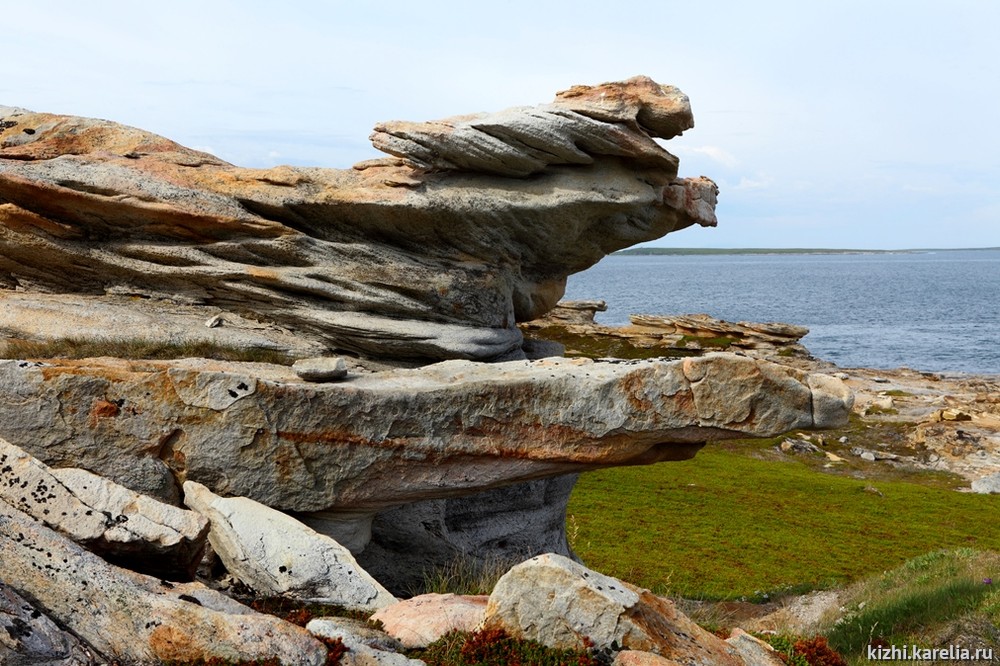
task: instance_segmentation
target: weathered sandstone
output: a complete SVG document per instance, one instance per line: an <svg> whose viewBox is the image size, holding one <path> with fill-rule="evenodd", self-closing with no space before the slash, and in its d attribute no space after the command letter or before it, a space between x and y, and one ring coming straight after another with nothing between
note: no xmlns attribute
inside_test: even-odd
<svg viewBox="0 0 1000 666"><path fill-rule="evenodd" d="M211 521L211 531L209 537L212 547L229 572L253 588L257 593L268 596L277 595L338 605L346 608L372 611L394 603L396 599L359 566L348 550L330 538L318 533L287 515L246 498L222 498L212 493L202 485L189 481L184 484L184 502Z"/></svg>
<svg viewBox="0 0 1000 666"><path fill-rule="evenodd" d="M0 501L0 550L3 554L3 582L37 605L38 609L94 647L106 658L137 664L157 664L173 660L188 661L218 657L228 660L278 657L283 664L319 666L325 662L326 648L302 629L270 616L262 615L198 583L172 583L116 567Z"/></svg>
<svg viewBox="0 0 1000 666"><path fill-rule="evenodd" d="M130 563L131 568L153 575L191 579L201 554L208 531L208 521L197 514L157 501L81 469L51 469L16 446L0 438L0 499L111 560Z"/></svg>
<svg viewBox="0 0 1000 666"><path fill-rule="evenodd" d="M603 467L690 458L708 439L772 435L798 428L828 427L845 421L852 396L837 380L727 353L677 361L595 362L584 359L553 359L487 364L453 360L416 369L354 376L333 384L306 384L286 367L191 360L163 362L101 359L42 363L0 361L0 420L5 438L49 464L81 466L123 483L146 460L155 473L131 486L149 493L173 475L202 483L218 494L247 497L281 510L375 511L415 501L461 495L513 483Z"/></svg>
<svg viewBox="0 0 1000 666"><path fill-rule="evenodd" d="M708 178L677 179L677 160L653 140L671 137L694 125L685 95L638 76L622 83L577 87L559 94L553 104L428 123L383 122L372 137L376 146L405 157L366 162L348 170L305 168L243 169L149 133L110 122L0 107L0 287L38 292L139 296L214 306L290 327L329 347L382 357L487 359L522 354L517 321L527 321L549 310L563 293L566 276L589 267L609 252L695 224L713 226L717 188Z"/></svg>
<svg viewBox="0 0 1000 666"><path fill-rule="evenodd" d="M400 602L377 611L371 619L382 623L385 631L396 639L406 648L422 648L432 643L451 631L457 630L467 632L473 632L483 621L488 600L488 595L466 596L451 594L424 594Z"/></svg>
<svg viewBox="0 0 1000 666"><path fill-rule="evenodd" d="M683 663L696 663L708 666L743 666L743 662L733 655L733 649L723 641L701 628L675 608L674 604L614 578L603 575L567 558L553 554L544 554L515 566L499 580L491 594L482 627L490 629L503 629L513 636L539 641L551 647L580 648L588 640L598 647L616 645L626 649L649 652Z"/></svg>

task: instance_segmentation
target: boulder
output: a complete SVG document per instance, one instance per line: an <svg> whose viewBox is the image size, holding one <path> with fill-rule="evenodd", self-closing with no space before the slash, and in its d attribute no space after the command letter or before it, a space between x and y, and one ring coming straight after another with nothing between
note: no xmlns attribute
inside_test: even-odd
<svg viewBox="0 0 1000 666"><path fill-rule="evenodd" d="M284 596L342 606L346 608L371 611L395 603L396 599L360 567L348 550L330 538L318 533L287 515L246 498L221 498L199 484L189 481L184 484L184 500L186 505L205 516L211 522L210 543L228 571L259 593Z"/></svg>
<svg viewBox="0 0 1000 666"><path fill-rule="evenodd" d="M417 501L465 495L514 483L616 465L641 464L690 458L708 439L770 436L790 430L845 424L853 396L838 380L732 354L712 354L681 361L602 362L559 358L489 364L454 360L417 368L355 375L340 383L305 383L286 367L193 359L170 361L129 361L109 359L46 362L0 361L0 419L7 439L48 463L83 467L118 482L127 477L137 491L160 487L162 475L202 483L218 494L246 497L278 509L296 511L378 511ZM149 478L135 479L136 472L149 468Z"/></svg>
<svg viewBox="0 0 1000 666"><path fill-rule="evenodd" d="M983 494L1000 494L1000 471L972 481L971 486L972 492Z"/></svg>
<svg viewBox="0 0 1000 666"><path fill-rule="evenodd" d="M5 503L0 501L0 550L3 554L2 582L33 602L38 609L82 639L108 659L132 663L184 662L217 657L223 660L276 659L289 666L322 665L326 658L326 648L304 630L272 616L262 615L198 583L173 583L116 567Z"/></svg>
<svg viewBox="0 0 1000 666"><path fill-rule="evenodd" d="M732 631L730 638L726 639L726 643L733 647L746 666L785 666L786 662L781 658L775 649L763 641L738 628Z"/></svg>
<svg viewBox="0 0 1000 666"><path fill-rule="evenodd" d="M483 621L489 596L454 595L450 594L422 594L381 609L372 616L371 620L381 622L386 633L398 640L404 648L422 648L434 642L451 631L473 632Z"/></svg>
<svg viewBox="0 0 1000 666"><path fill-rule="evenodd" d="M208 532L208 521L196 514L149 498L82 469L51 469L18 447L0 438L0 499L111 560L145 573L175 579L191 579L199 561Z"/></svg>
<svg viewBox="0 0 1000 666"><path fill-rule="evenodd" d="M588 639L598 648L610 647L649 652L682 663L695 663L714 666L744 666L728 644L701 628L675 608L673 603L616 579L590 570L578 563L560 555L544 554L515 566L498 581L490 597L482 627L488 629L502 629L515 638L531 639L556 648L580 648Z"/></svg>
<svg viewBox="0 0 1000 666"><path fill-rule="evenodd" d="M348 651L341 657L340 666L425 666L425 662L417 659L411 659L400 653L404 646L384 632L373 628L365 622L348 618L332 617L320 617L311 620L306 627L314 636L333 639L340 639Z"/></svg>
<svg viewBox="0 0 1000 666"><path fill-rule="evenodd" d="M565 90L550 104L427 123L387 122L377 125L372 143L397 157L370 161L346 170L303 168L244 169L142 130L100 120L0 107L0 288L66 294L134 296L208 306L281 325L329 348L386 358L489 359L521 354L522 337L515 324L545 314L563 294L567 275L588 268L610 252L693 225L715 226L716 185L707 178L677 179L678 160L656 143L694 125L688 100L680 91L638 76L627 81ZM14 332L16 337L34 337L30 321Z"/></svg>
<svg viewBox="0 0 1000 666"><path fill-rule="evenodd" d="M94 666L98 663L94 656L74 635L60 628L49 618L37 610L23 598L0 582L0 665L9 666Z"/></svg>

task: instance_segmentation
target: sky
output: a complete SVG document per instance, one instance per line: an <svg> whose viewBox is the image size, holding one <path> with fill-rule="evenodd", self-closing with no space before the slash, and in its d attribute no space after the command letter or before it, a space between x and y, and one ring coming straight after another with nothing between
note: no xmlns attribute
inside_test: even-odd
<svg viewBox="0 0 1000 666"><path fill-rule="evenodd" d="M596 84L643 74L681 89L691 98L696 126L664 145L681 159L681 176L708 175L720 185L717 229L691 228L646 245L685 247L955 248L1000 246L1000 2L985 0L692 1L570 2L555 0L469 2L364 1L148 0L35 0L4 11L4 64L0 78L0 104L47 112L105 118L146 129L245 167L267 167L282 164L344 168L379 154L367 140L375 123L387 120L422 120L550 102L556 92L577 84Z"/></svg>

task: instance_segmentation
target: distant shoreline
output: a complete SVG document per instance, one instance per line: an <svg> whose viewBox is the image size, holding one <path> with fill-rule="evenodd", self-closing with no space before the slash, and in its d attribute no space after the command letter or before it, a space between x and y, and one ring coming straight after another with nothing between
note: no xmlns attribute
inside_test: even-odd
<svg viewBox="0 0 1000 666"><path fill-rule="evenodd" d="M632 248L615 252L611 256L646 256L669 255L764 255L797 254L833 255L844 254L910 254L940 252L1000 250L1000 247L968 248L926 248L883 250L875 249L840 249L818 248L679 248L645 247L643 248Z"/></svg>

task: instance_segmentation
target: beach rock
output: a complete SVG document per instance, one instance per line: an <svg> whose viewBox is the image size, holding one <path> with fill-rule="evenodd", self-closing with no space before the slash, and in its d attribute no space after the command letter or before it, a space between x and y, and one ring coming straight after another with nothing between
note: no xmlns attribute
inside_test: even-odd
<svg viewBox="0 0 1000 666"><path fill-rule="evenodd" d="M229 572L261 594L276 595L370 611L395 603L396 599L360 567L347 549L287 515L246 498L221 498L199 484L189 481L184 484L184 503L211 521L209 539L213 549Z"/></svg>
<svg viewBox="0 0 1000 666"><path fill-rule="evenodd" d="M634 314L629 317L631 323L626 326L605 326L594 322L594 313L606 310L604 301L561 301L543 317L519 325L533 339L552 339L563 343L572 351L587 356L600 355L641 358L682 355L722 349L740 350L763 358L779 353L806 356L807 352L798 341L808 333L808 328L783 323L729 322L713 318L705 314L662 316Z"/></svg>
<svg viewBox="0 0 1000 666"><path fill-rule="evenodd" d="M51 469L18 447L0 438L0 499L109 559L147 574L190 580L200 558L208 531L208 522L196 514L149 498L82 469Z"/></svg>
<svg viewBox="0 0 1000 666"><path fill-rule="evenodd" d="M973 416L961 410L955 409L943 409L938 412L938 419L941 421L971 421Z"/></svg>
<svg viewBox="0 0 1000 666"><path fill-rule="evenodd" d="M315 636L326 638L340 639L348 651L341 657L340 666L425 666L425 662L415 659L411 659L400 653L404 646L384 632L373 628L365 622L348 618L332 617L320 617L312 620L307 624L306 629Z"/></svg>
<svg viewBox="0 0 1000 666"><path fill-rule="evenodd" d="M2 581L35 604L36 608L83 640L108 659L140 664L205 659L241 660L278 658L282 664L319 666L325 662L327 649L302 629L271 616L261 615L198 583L173 583L115 567L9 505L0 501L0 550L3 554Z"/></svg>
<svg viewBox="0 0 1000 666"><path fill-rule="evenodd" d="M578 563L559 555L545 554L515 566L498 581L490 597L482 627L488 629L503 629L516 638L536 640L551 647L579 649L587 638L599 648L614 646L648 652L683 663L710 664L714 666L743 666L742 662L731 654L731 648L725 642L701 628L677 610L673 603L616 579L590 570Z"/></svg>
<svg viewBox="0 0 1000 666"><path fill-rule="evenodd" d="M381 609L372 616L371 620L381 622L386 633L398 640L404 648L422 648L434 642L449 632L456 630L466 632L473 632L483 621L489 597L485 595L458 595L450 594L423 594Z"/></svg>
<svg viewBox="0 0 1000 666"><path fill-rule="evenodd" d="M715 226L716 185L707 178L677 179L677 160L653 139L670 137L693 125L688 100L680 91L639 76L624 82L569 89L550 104L427 123L385 122L371 136L376 147L405 158L374 159L347 170L304 168L243 169L148 132L106 121L2 107L0 118L0 288L61 294L132 296L221 309L227 322L231 312L285 327L329 348L385 358L490 359L521 355L522 336L515 324L545 314L563 294L567 275L588 268L610 252L694 225ZM116 329L110 336L128 339L141 331ZM16 335L31 338L37 330L28 322ZM227 325L200 331L224 336Z"/></svg>
<svg viewBox="0 0 1000 666"><path fill-rule="evenodd" d="M676 361L608 362L561 358L488 364L455 360L413 369L351 376L346 382L306 384L287 367L191 359L171 361L130 361L107 359L45 362L0 361L0 418L7 439L44 461L83 467L116 481L136 474L145 458L160 471L136 484L139 491L162 484L161 474L202 483L220 495L243 496L280 510L374 512L418 501L465 495L519 482L617 465L688 459L709 439L774 435L791 430L846 423L852 395L841 382L727 353Z"/></svg>
<svg viewBox="0 0 1000 666"><path fill-rule="evenodd" d="M993 494L1000 493L1000 471L972 481L971 486L971 490L976 493L985 494Z"/></svg>
<svg viewBox="0 0 1000 666"><path fill-rule="evenodd" d="M321 357L317 358L299 359L293 363L292 368L299 377L307 381L316 382L323 382L340 380L347 376L347 365L343 358L333 357Z"/></svg>
<svg viewBox="0 0 1000 666"><path fill-rule="evenodd" d="M9 666L96 666L97 662L93 654L72 634L59 628L51 619L38 611L24 599L0 582L0 663Z"/></svg>
<svg viewBox="0 0 1000 666"><path fill-rule="evenodd" d="M738 628L733 630L731 636L725 642L733 647L736 653L743 661L746 666L786 666L784 661L779 656L775 649L763 641Z"/></svg>

